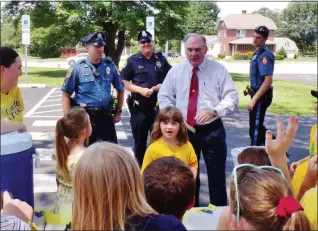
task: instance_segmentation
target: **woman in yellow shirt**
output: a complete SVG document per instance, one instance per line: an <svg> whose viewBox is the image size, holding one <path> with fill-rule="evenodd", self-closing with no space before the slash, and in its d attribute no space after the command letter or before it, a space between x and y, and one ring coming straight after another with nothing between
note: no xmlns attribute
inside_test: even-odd
<svg viewBox="0 0 318 231"><path fill-rule="evenodd" d="M10 132L14 131L25 132L27 128L23 122L23 117L24 105L21 94L20 89L17 87L18 83L18 79L22 74L22 62L17 52L10 48L5 46L0 46L0 60L1 82L1 134Z"/></svg>
<svg viewBox="0 0 318 231"><path fill-rule="evenodd" d="M180 111L175 107L170 106L161 110L156 119L151 136L151 144L148 148L145 154L142 166L142 171L153 161L162 157L173 156L183 161L190 168L193 173L195 180L197 176L198 163L196 155L191 143L188 140L188 135L186 126L184 122L183 117Z"/></svg>

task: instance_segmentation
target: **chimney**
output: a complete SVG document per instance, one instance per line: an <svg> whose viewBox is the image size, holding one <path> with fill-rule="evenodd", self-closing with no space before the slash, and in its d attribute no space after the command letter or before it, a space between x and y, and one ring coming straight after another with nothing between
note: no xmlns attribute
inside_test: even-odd
<svg viewBox="0 0 318 231"><path fill-rule="evenodd" d="M242 14L246 14L248 12L246 10L242 10Z"/></svg>

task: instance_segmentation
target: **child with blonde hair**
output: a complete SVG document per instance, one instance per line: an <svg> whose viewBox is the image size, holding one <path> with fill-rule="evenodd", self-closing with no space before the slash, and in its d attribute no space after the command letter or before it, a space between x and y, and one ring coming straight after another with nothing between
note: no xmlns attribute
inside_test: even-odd
<svg viewBox="0 0 318 231"><path fill-rule="evenodd" d="M77 162L86 148L88 143L88 139L92 132L89 115L87 114L85 110L79 108L75 108L58 120L56 126L56 155L57 165L56 169L57 173L57 182L58 186L56 199L54 203L54 207L52 213L56 214L60 214L60 205L67 203L72 203L73 199L72 188L73 188L72 179L72 173Z"/></svg>
<svg viewBox="0 0 318 231"><path fill-rule="evenodd" d="M101 142L95 143L86 149L76 166L74 173L74 193L73 216L71 227L74 230L173 230L186 230L180 221L172 215L158 215L150 206L147 202L145 196L141 173L137 162L134 157L123 148L116 144Z"/></svg>
<svg viewBox="0 0 318 231"><path fill-rule="evenodd" d="M151 135L151 144L148 148L145 154L142 166L142 171L153 161L162 157L172 156L177 158L183 161L191 170L196 180L197 175L198 165L197 157L194 150L192 145L188 139L188 132L182 115L179 109L175 107L169 106L162 109L159 113L154 124L153 129Z"/></svg>

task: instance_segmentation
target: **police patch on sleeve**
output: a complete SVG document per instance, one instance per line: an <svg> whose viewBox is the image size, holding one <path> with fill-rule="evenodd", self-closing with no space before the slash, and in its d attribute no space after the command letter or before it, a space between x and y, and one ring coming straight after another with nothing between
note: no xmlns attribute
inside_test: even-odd
<svg viewBox="0 0 318 231"><path fill-rule="evenodd" d="M71 76L73 69L73 67L69 67L69 68L65 77L68 78Z"/></svg>
<svg viewBox="0 0 318 231"><path fill-rule="evenodd" d="M266 56L264 56L263 55L262 60L263 65L267 65L268 61Z"/></svg>

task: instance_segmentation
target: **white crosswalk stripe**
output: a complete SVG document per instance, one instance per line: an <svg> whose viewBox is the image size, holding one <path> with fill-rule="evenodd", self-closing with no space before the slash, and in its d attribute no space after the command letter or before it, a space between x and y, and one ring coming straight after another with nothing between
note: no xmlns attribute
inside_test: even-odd
<svg viewBox="0 0 318 231"><path fill-rule="evenodd" d="M53 132L28 132L31 134L33 141L54 141L55 139L55 133ZM116 132L118 140L126 140L128 139L126 133L123 131L118 131Z"/></svg>

